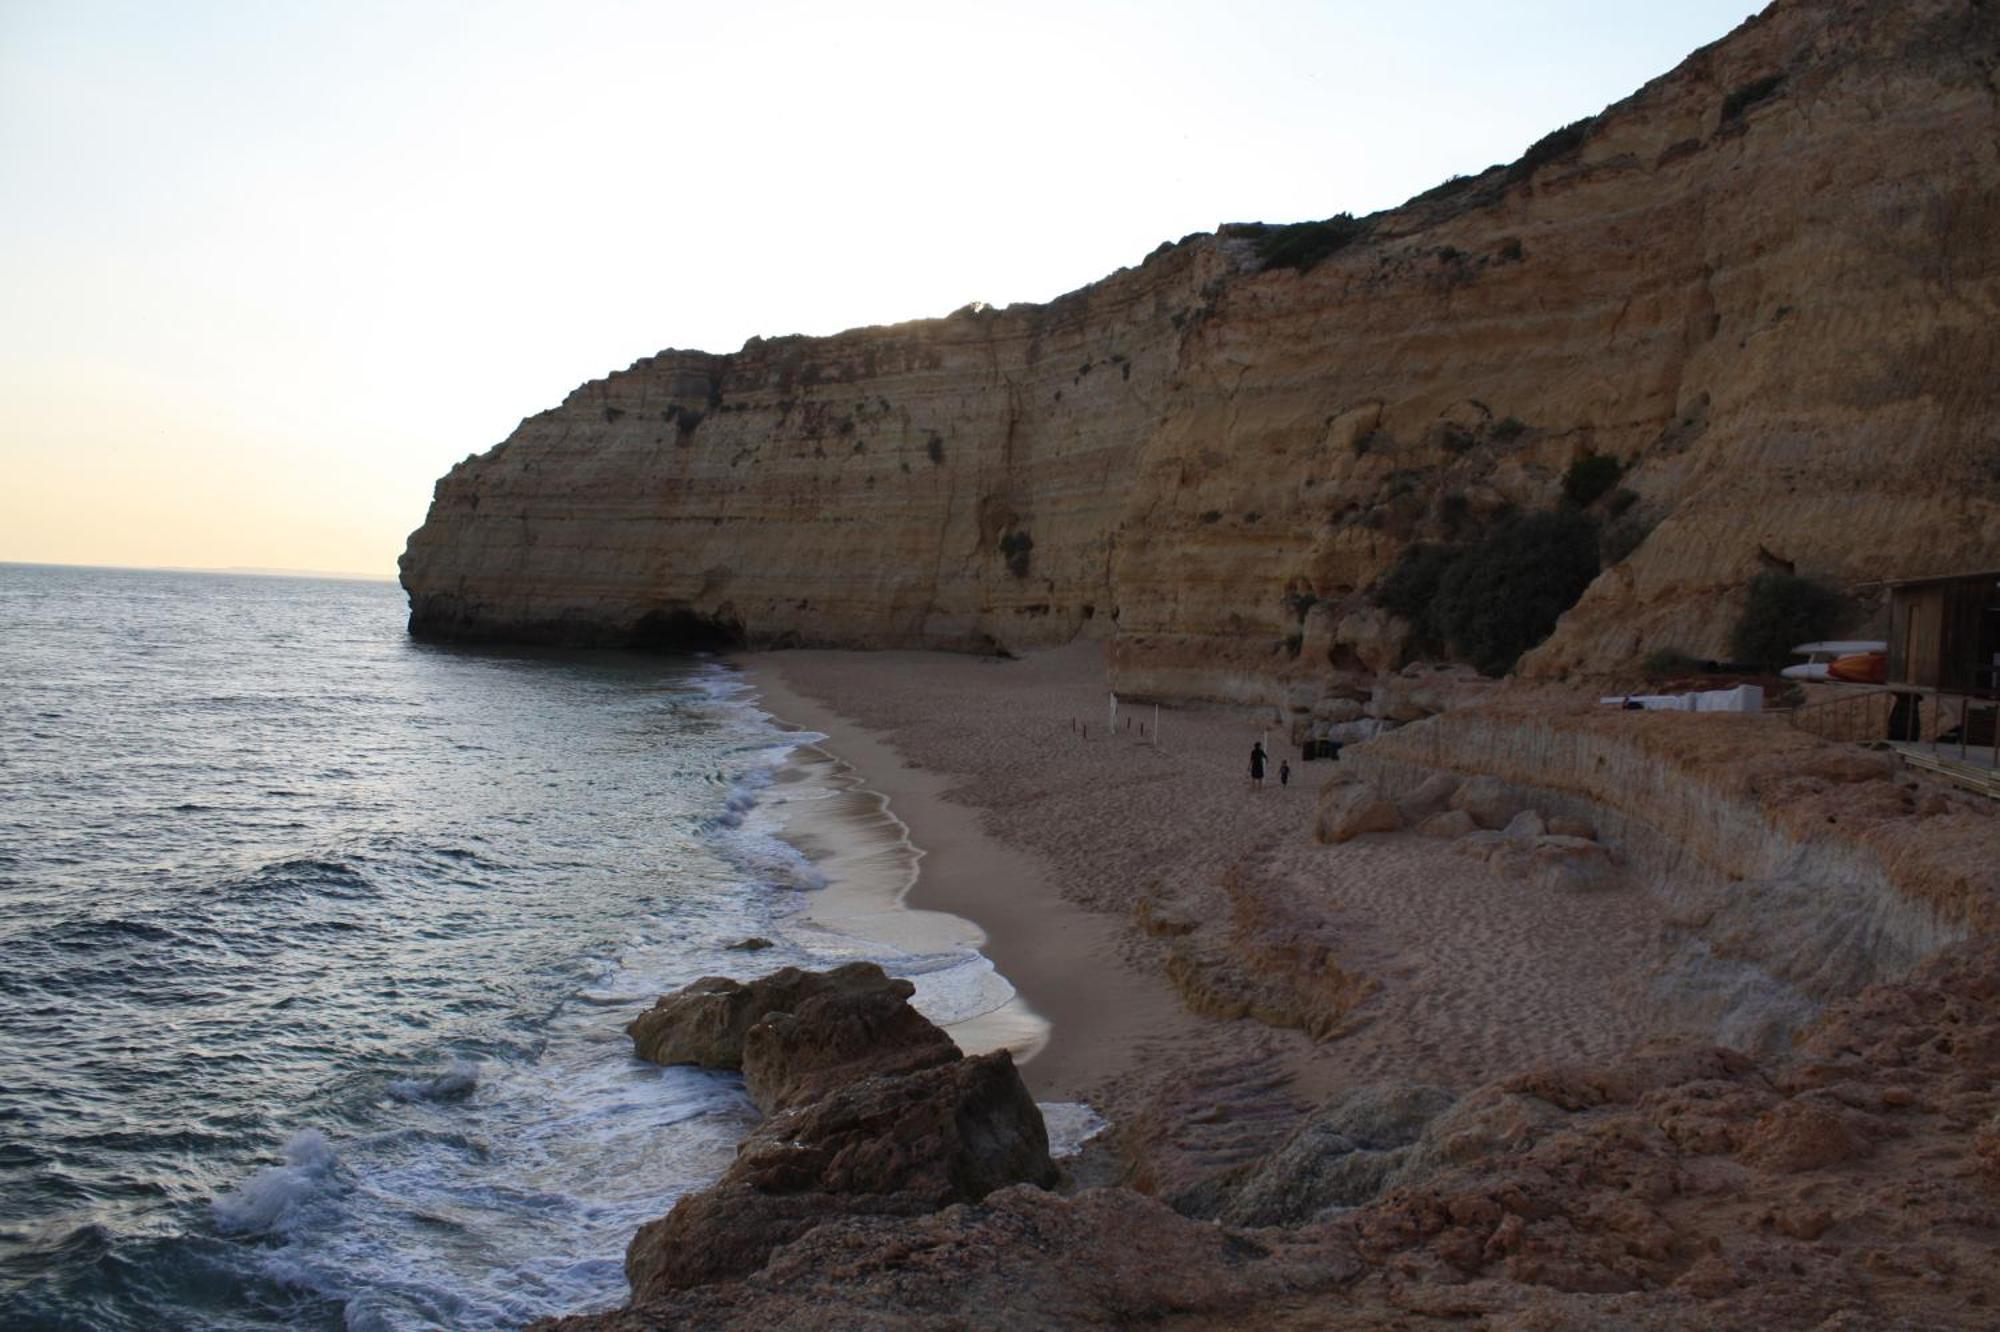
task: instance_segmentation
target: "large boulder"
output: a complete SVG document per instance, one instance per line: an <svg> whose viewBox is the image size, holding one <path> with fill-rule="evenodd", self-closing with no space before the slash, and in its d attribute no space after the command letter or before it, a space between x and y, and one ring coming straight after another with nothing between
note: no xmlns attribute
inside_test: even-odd
<svg viewBox="0 0 2000 1332"><path fill-rule="evenodd" d="M908 981L889 979L875 963L855 962L819 974L789 966L748 984L721 977L704 977L663 998L626 1027L639 1057L664 1065L685 1064L732 1070L742 1067L744 1040L750 1028L772 1013L794 1012L811 997L834 991L893 990L905 999L915 991Z"/></svg>
<svg viewBox="0 0 2000 1332"><path fill-rule="evenodd" d="M1615 867L1609 850L1598 842L1572 837L1546 835L1535 839L1525 867L1527 875L1537 886L1564 891L1581 892L1593 891L1610 885L1614 880Z"/></svg>
<svg viewBox="0 0 2000 1332"><path fill-rule="evenodd" d="M1315 832L1316 840L1322 843L1339 844L1365 833L1398 831L1403 825L1402 813L1396 804L1384 798L1376 786L1367 782L1331 783L1324 789L1320 798Z"/></svg>
<svg viewBox="0 0 2000 1332"><path fill-rule="evenodd" d="M1444 839L1456 839L1474 832L1478 827L1469 814L1458 810L1448 810L1431 816L1417 825L1416 832L1421 836Z"/></svg>
<svg viewBox="0 0 2000 1332"><path fill-rule="evenodd" d="M907 1002L914 989L907 980L883 978L883 983L843 985L806 998L794 1012L770 1014L749 1029L743 1040L742 1065L748 1092L761 1109L769 1114L816 1100L849 1083L873 1076L904 1074L960 1059L960 1052L949 1036Z"/></svg>
<svg viewBox="0 0 2000 1332"><path fill-rule="evenodd" d="M1450 799L1450 807L1468 813L1484 829L1503 830L1523 808L1523 801L1509 792L1505 784L1490 776L1478 776L1464 782Z"/></svg>
<svg viewBox="0 0 2000 1332"><path fill-rule="evenodd" d="M1447 809L1459 786L1459 780L1450 774L1436 771L1426 778L1399 801L1406 821L1413 824L1420 823Z"/></svg>
<svg viewBox="0 0 2000 1332"><path fill-rule="evenodd" d="M956 1060L900 1076L869 1077L766 1121L740 1146L737 1158L714 1186L682 1198L668 1215L641 1228L628 1248L625 1264L635 1303L703 1284L745 1276L762 1268L775 1250L829 1221L862 1216L921 1216L956 1203L977 1202L995 1189L1020 1182L1049 1187L1056 1179L1042 1116L1005 1050L976 1058Z"/></svg>

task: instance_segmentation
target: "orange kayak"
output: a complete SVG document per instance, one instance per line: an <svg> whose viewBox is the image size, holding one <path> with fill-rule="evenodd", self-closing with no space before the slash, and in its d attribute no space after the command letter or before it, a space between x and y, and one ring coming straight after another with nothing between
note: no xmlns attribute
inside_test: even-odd
<svg viewBox="0 0 2000 1332"><path fill-rule="evenodd" d="M1886 682L1887 656L1886 652L1869 652L1836 658L1827 668L1828 679L1843 682L1865 684L1881 684Z"/></svg>

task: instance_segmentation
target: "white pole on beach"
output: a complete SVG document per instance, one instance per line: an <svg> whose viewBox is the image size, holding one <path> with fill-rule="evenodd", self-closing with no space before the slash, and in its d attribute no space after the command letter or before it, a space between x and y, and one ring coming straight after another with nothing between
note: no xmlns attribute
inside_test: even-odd
<svg viewBox="0 0 2000 1332"><path fill-rule="evenodd" d="M1109 697L1109 732L1115 735L1117 722L1117 701L1115 692L1110 692Z"/></svg>
<svg viewBox="0 0 2000 1332"><path fill-rule="evenodd" d="M1153 726L1153 742L1156 750L1160 748L1159 741L1159 721L1160 713L1159 706L1156 702Z"/></svg>

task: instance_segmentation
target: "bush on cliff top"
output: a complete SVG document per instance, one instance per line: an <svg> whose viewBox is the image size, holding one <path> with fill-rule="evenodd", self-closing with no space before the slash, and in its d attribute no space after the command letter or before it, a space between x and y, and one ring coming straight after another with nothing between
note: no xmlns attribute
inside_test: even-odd
<svg viewBox="0 0 2000 1332"><path fill-rule="evenodd" d="M1291 268L1303 273L1321 261L1349 245L1363 234L1366 225L1349 214L1343 213L1323 221L1299 223L1271 229L1258 240L1257 249L1264 271L1276 268Z"/></svg>

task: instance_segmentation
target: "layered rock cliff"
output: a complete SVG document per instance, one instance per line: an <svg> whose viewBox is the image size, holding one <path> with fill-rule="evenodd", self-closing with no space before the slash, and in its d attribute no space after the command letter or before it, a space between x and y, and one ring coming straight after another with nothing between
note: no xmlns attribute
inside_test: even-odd
<svg viewBox="0 0 2000 1332"><path fill-rule="evenodd" d="M1056 301L816 338L754 340L732 356L668 350L589 385L446 476L401 562L417 635L566 641L1013 648L1104 635L1118 684L1130 691L1254 699L1335 669L1394 666L1402 639L1365 593L1411 542L1462 535L1510 509L1553 505L1572 461L1600 453L1626 465L1608 566L1523 669L1543 677L1617 670L1657 645L1717 656L1748 576L1774 564L1841 581L1991 564L2000 525L2000 14L1976 0L1785 0L1595 119L1548 137L1518 163L1452 182L1356 226L1287 233L1239 225L1163 247L1142 264ZM1317 241L1329 252L1304 267L1267 263L1273 243Z"/></svg>

